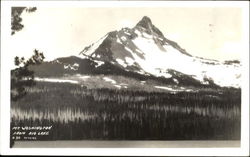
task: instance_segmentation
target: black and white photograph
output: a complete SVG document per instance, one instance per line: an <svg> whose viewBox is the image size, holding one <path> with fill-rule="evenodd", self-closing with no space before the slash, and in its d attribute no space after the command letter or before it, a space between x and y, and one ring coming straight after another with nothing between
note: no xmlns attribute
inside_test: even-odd
<svg viewBox="0 0 250 157"><path fill-rule="evenodd" d="M162 4L154 5L118 5L112 6L110 2L95 6L91 5L83 5L79 5L42 5L31 3L9 5L8 13L5 17L9 22L4 49L1 48L1 64L7 63L5 71L9 75L5 84L8 89L6 93L9 106L8 129L9 149L22 148L58 148L62 147L79 148L126 148L209 147L241 148L242 144L242 129L248 127L242 115L246 113L249 106L243 97L247 83L244 70L249 53L249 38L245 38L245 14L243 5L219 5L183 6ZM1 101L1 113L6 104Z"/></svg>

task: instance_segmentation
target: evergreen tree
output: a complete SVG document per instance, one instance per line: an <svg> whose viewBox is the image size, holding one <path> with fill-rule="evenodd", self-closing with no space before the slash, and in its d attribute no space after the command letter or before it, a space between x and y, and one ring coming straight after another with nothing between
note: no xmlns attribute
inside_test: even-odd
<svg viewBox="0 0 250 157"><path fill-rule="evenodd" d="M11 31L12 29L11 35L12 35L16 34L14 33L21 30L24 26L25 25L21 24L22 20L21 15L23 12L24 11L28 12L29 13L36 11L38 9L35 7L12 7L11 12Z"/></svg>
<svg viewBox="0 0 250 157"><path fill-rule="evenodd" d="M29 69L29 66L34 65L38 65L42 63L45 57L44 57L43 53L35 49L34 51L34 55L29 58L26 62L24 57L20 58L16 56L14 61L16 66L18 66L17 68L11 71L11 100L15 101L21 98L26 95L25 87L30 87L34 85L35 85L34 76L34 72Z"/></svg>

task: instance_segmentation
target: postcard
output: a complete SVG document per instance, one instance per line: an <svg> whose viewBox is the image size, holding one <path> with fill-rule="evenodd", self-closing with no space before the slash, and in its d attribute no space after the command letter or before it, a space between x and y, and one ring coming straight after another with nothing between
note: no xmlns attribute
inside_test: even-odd
<svg viewBox="0 0 250 157"><path fill-rule="evenodd" d="M169 155L204 155L246 154L249 146L249 114L248 89L249 23L247 2L155 2L151 1L143 2L101 2L71 1L53 2L17 1L11 2L5 1L2 9L1 27L2 31L1 38L1 150L7 154L65 154L64 148L68 148L66 154L103 155Z"/></svg>

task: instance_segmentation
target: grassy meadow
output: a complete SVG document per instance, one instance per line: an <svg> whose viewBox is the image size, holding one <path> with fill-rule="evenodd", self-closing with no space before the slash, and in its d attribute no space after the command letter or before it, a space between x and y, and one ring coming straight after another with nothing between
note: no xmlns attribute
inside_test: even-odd
<svg viewBox="0 0 250 157"><path fill-rule="evenodd" d="M174 93L165 92L159 89L153 90L139 90L127 88L118 89L116 88L109 88L101 87L89 88L84 85L67 83L41 82L37 82L35 86L26 89L28 93L25 97L15 102L11 102L11 126L54 126L48 136L41 136L36 140L240 140L241 95L240 90L223 88L216 90L208 90L204 89L197 92L187 92L185 91Z"/></svg>

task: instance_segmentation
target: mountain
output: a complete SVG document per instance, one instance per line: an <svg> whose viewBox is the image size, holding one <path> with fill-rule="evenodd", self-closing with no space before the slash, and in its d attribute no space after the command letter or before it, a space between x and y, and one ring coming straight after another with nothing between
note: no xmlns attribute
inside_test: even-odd
<svg viewBox="0 0 250 157"><path fill-rule="evenodd" d="M134 28L123 28L118 31L113 31L108 33L96 42L86 47L80 52L79 56L86 59L87 58L97 62L109 63L110 64L126 71L135 73L147 76L162 77L169 80L171 79L176 82L180 82L182 78L186 77L190 80L193 79L193 82L198 82L203 85L210 84L214 84L225 87L240 87L241 77L240 69L241 65L239 61L228 61L222 62L193 56L180 47L177 43L166 38L160 30L155 26L153 24L150 18L145 16L136 24Z"/></svg>
<svg viewBox="0 0 250 157"><path fill-rule="evenodd" d="M118 31L113 31L108 33L96 42L84 48L78 56L71 56L62 58L58 58L52 61L46 62L38 66L33 66L29 67L35 72L35 77L52 78L65 78L65 76L74 76L73 81L82 77L82 75L95 76L100 75L121 76L124 78L131 78L133 83L140 84L142 83L139 81L156 81L155 86L164 85L168 85L172 87L188 87L192 86L197 88L204 87L233 87L240 88L240 82L241 76L240 71L241 65L239 61L235 60L222 62L193 56L180 47L177 43L166 38L163 34L152 22L148 17L143 17L135 26L134 28L123 28Z"/></svg>

